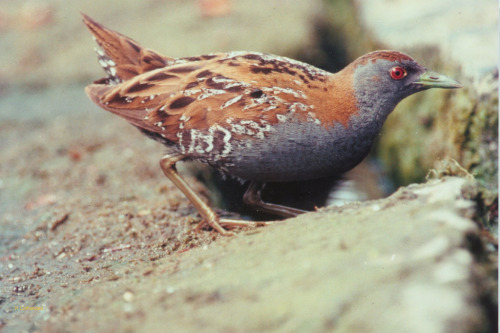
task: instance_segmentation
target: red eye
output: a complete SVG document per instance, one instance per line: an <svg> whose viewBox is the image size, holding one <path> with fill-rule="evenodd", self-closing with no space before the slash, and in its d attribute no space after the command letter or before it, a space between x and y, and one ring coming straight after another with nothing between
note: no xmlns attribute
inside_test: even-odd
<svg viewBox="0 0 500 333"><path fill-rule="evenodd" d="M395 67L393 67L389 72L390 75L392 79L397 80L399 80L405 77L407 74L406 70L404 68L397 66Z"/></svg>

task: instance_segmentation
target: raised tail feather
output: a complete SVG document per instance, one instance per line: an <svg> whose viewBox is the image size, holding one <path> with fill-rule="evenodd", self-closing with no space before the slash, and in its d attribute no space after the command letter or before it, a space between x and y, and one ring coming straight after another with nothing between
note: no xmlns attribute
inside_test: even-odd
<svg viewBox="0 0 500 333"><path fill-rule="evenodd" d="M128 80L137 75L156 69L164 67L173 62L172 58L163 56L151 50L142 47L135 41L115 31L106 28L92 19L88 16L82 13L83 21L94 37L100 48L97 50L99 62L108 75L108 77L94 82L98 84L116 84Z"/></svg>

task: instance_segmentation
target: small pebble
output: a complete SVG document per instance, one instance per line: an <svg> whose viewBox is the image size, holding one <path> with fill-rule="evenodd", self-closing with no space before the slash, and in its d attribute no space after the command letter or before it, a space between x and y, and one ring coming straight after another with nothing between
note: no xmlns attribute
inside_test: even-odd
<svg viewBox="0 0 500 333"><path fill-rule="evenodd" d="M123 299L127 302L132 302L134 299L134 294L130 291L126 291L123 295Z"/></svg>

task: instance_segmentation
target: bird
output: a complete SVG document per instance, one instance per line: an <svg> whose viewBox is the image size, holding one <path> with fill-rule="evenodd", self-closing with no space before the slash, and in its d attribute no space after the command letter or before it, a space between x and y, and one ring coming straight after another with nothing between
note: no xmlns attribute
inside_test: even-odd
<svg viewBox="0 0 500 333"><path fill-rule="evenodd" d="M405 53L391 50L376 50L361 56L338 72L331 73L294 59L260 52L236 51L204 54L199 56L172 58L143 47L134 40L108 28L82 13L83 21L97 43L98 62L107 75L87 86L85 90L90 99L100 107L124 119L147 136L166 146L166 151L159 161L163 172L192 203L201 217L197 230L208 226L222 235L233 235L232 228L247 225L253 222L234 219L223 219L194 191L175 168L178 161L200 161L227 177L249 185L243 196L243 202L257 211L285 218L296 216L305 212L299 209L262 201L262 193L266 183L306 181L339 175L353 168L367 156L386 119L400 101L413 94L432 88L453 89L463 87L460 83L444 75L429 70Z"/></svg>

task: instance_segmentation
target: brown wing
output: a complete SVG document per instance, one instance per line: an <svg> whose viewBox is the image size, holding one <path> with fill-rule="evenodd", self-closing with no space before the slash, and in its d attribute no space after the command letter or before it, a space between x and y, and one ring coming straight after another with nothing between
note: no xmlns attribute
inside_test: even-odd
<svg viewBox="0 0 500 333"><path fill-rule="evenodd" d="M129 38L102 26L83 14L84 21L103 50L99 51L100 63L108 73L108 78L99 80L86 88L86 92L94 102L103 108L120 116L139 128L156 133L173 142L178 142L183 132L195 130L205 134L212 129L230 129L234 135L253 135L260 130L260 134L275 123L286 121L291 117L305 121L313 121L328 127L337 122L346 125L351 114L356 111L350 80L337 77L336 82L342 84L334 84L330 73L291 59L261 53L237 52L213 54L177 59L169 58L143 48Z"/></svg>
<svg viewBox="0 0 500 333"><path fill-rule="evenodd" d="M191 130L204 133L229 129L234 137L241 135L260 135L270 129L272 124L289 120L312 121L327 127L339 123L347 127L350 117L358 111L352 80L352 65L336 74L326 72L304 63L282 57L253 52L232 52L177 59L166 57L140 46L134 41L97 23L87 16L83 15L85 23L95 37L102 50L98 51L100 62L110 77L98 80L86 88L86 92L94 102L103 108L124 118L135 126L162 136L173 142L178 142L185 132Z"/></svg>
<svg viewBox="0 0 500 333"><path fill-rule="evenodd" d="M163 67L174 60L168 57L163 56L151 50L143 48L135 41L115 31L109 29L96 22L88 16L82 13L83 21L94 37L97 43L102 50L97 50L100 64L106 71L111 81L117 82L126 81L137 75L159 68ZM96 82L103 82L104 84L105 80L100 80Z"/></svg>
<svg viewBox="0 0 500 333"><path fill-rule="evenodd" d="M97 84L87 86L87 92L98 105L124 118L135 126L160 134L171 141L178 142L178 132L195 129L201 132L207 132L214 126L229 128L237 131L239 135L250 135L255 132L251 130L281 121L291 114L307 119L312 117L314 107L310 103L304 89L308 89L305 82L293 73L267 71L273 67L260 64L258 59L234 59L246 53L237 56L229 54L214 54L177 60L178 64L149 72L135 77L116 86L108 86Z"/></svg>

